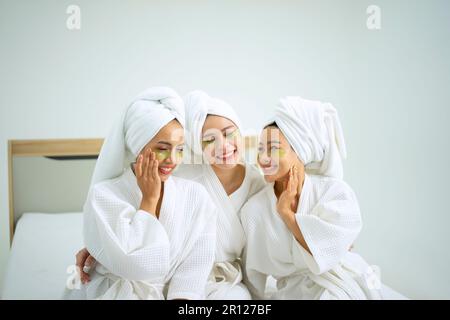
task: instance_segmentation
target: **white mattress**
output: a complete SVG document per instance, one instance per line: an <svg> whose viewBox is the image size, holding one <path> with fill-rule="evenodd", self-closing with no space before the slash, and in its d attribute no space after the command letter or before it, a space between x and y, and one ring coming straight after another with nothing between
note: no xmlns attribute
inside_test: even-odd
<svg viewBox="0 0 450 320"><path fill-rule="evenodd" d="M65 273L69 266L75 264L75 254L83 247L82 234L82 213L61 213L55 214L33 213L26 213L18 221L8 262L1 299L61 299L69 275Z"/></svg>

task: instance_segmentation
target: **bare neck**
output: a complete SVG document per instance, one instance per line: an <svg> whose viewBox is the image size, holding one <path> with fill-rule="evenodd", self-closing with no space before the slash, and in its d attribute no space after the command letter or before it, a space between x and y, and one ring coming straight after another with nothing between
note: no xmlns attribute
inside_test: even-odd
<svg viewBox="0 0 450 320"><path fill-rule="evenodd" d="M232 194L235 191L241 186L244 180L245 176L245 166L240 164L232 168L220 168L216 166L212 166L212 168L219 180L228 195Z"/></svg>

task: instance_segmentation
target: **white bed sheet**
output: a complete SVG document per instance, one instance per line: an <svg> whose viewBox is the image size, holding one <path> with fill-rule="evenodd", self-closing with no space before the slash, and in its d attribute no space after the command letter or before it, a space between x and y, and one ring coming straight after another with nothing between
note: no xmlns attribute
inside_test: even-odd
<svg viewBox="0 0 450 320"><path fill-rule="evenodd" d="M59 213L55 214L35 213L26 213L18 220L5 274L4 284L1 299L61 299L63 294L68 276L66 271L69 266L75 264L75 253L83 247L82 230L82 213Z"/></svg>

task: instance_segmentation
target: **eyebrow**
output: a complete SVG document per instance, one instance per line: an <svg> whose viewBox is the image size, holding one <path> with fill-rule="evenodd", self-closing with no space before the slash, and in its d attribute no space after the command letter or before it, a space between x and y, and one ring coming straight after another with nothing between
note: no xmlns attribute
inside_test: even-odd
<svg viewBox="0 0 450 320"><path fill-rule="evenodd" d="M205 138L213 137L214 135L214 133L209 133L207 134L202 136L203 140ZM229 125L231 126L228 126L220 130L223 133L228 129L236 127L233 125ZM237 128L236 129L237 131Z"/></svg>
<svg viewBox="0 0 450 320"><path fill-rule="evenodd" d="M280 144L282 143L278 141L267 141L265 144ZM264 143L263 142L259 142L259 146L263 146L264 144Z"/></svg>
<svg viewBox="0 0 450 320"><path fill-rule="evenodd" d="M231 126L228 126L222 129L221 131L223 132L230 128L236 127L233 125L229 125Z"/></svg>
<svg viewBox="0 0 450 320"><path fill-rule="evenodd" d="M172 144L168 142L164 141L158 141L158 144L163 144L168 146L172 146Z"/></svg>

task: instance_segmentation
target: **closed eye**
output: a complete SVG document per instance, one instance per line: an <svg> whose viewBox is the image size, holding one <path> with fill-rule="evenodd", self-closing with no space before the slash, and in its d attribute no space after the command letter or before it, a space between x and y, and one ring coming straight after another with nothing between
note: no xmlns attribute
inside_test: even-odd
<svg viewBox="0 0 450 320"><path fill-rule="evenodd" d="M235 136L238 132L238 129L235 129L235 130L228 132L225 133L226 138L227 137L231 137Z"/></svg>
<svg viewBox="0 0 450 320"><path fill-rule="evenodd" d="M210 138L212 139L204 139L202 142L202 143L207 144L209 144L215 141L215 138Z"/></svg>

